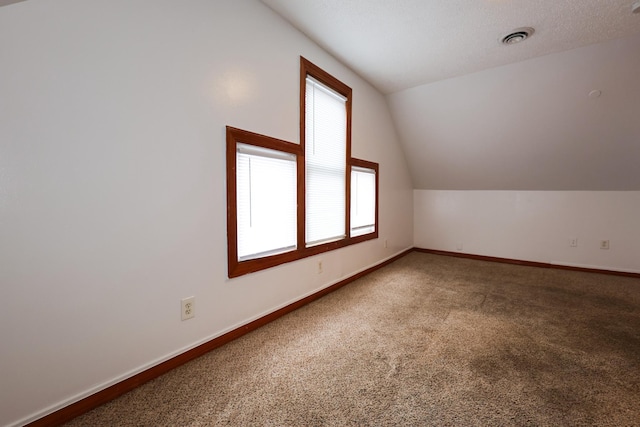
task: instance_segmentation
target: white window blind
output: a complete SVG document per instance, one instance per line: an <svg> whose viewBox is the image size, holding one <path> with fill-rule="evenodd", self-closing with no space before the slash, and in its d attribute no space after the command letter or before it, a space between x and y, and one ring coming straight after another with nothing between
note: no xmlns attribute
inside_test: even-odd
<svg viewBox="0 0 640 427"><path fill-rule="evenodd" d="M306 80L305 99L305 168L306 202L306 245L311 246L340 239L345 237L345 209L346 143L347 126L346 107L346 98L308 76Z"/></svg>
<svg viewBox="0 0 640 427"><path fill-rule="evenodd" d="M238 260L242 261L294 250L296 246L296 155L244 144L238 144L236 158L237 166L236 175Z"/></svg>
<svg viewBox="0 0 640 427"><path fill-rule="evenodd" d="M371 233L375 231L376 182L375 170L366 168L356 167L351 167L351 213L350 224L351 228L350 233L351 237Z"/></svg>

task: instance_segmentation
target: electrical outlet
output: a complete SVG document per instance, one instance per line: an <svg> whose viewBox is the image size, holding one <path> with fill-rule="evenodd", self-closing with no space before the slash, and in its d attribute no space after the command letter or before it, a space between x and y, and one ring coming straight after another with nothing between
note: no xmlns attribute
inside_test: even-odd
<svg viewBox="0 0 640 427"><path fill-rule="evenodd" d="M607 250L610 248L610 244L609 240L601 240L600 243L600 249Z"/></svg>
<svg viewBox="0 0 640 427"><path fill-rule="evenodd" d="M323 262L324 261L320 260L318 262L318 271L317 269L318 274L321 274L323 271Z"/></svg>
<svg viewBox="0 0 640 427"><path fill-rule="evenodd" d="M570 238L570 247L577 247L578 245L578 239L576 238Z"/></svg>
<svg viewBox="0 0 640 427"><path fill-rule="evenodd" d="M388 241L386 238L384 241L384 248L388 248Z"/></svg>
<svg viewBox="0 0 640 427"><path fill-rule="evenodd" d="M195 317L195 297L193 296L191 297L185 298L181 300L181 320L187 320Z"/></svg>

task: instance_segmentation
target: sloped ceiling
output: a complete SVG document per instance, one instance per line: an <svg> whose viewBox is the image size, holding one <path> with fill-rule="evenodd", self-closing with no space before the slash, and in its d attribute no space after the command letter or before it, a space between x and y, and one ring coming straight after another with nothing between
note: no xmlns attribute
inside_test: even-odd
<svg viewBox="0 0 640 427"><path fill-rule="evenodd" d="M15 3L21 2L26 0L0 0L0 7Z"/></svg>
<svg viewBox="0 0 640 427"><path fill-rule="evenodd" d="M634 0L260 0L362 76L387 96L416 189L488 190L640 190L640 13L632 14ZM506 47L498 40L514 28L535 27L534 36L522 43ZM0 0L1 7L25 0ZM600 97L588 96L591 91L599 91Z"/></svg>
<svg viewBox="0 0 640 427"><path fill-rule="evenodd" d="M640 20L640 14L632 14L633 0L459 0L437 1L411 0L325 0L321 1L261 0L267 5L386 94L411 171L415 189L566 190L640 190ZM509 46L500 45L499 38L513 29L525 26L535 28L534 36L522 43ZM600 92L599 98L588 94L595 90Z"/></svg>
<svg viewBox="0 0 640 427"><path fill-rule="evenodd" d="M410 89L390 95L389 102L412 174L415 188L431 189L558 190L640 190L640 43L640 34L632 37L584 47L487 70ZM600 97L590 97L589 92L601 91Z"/></svg>

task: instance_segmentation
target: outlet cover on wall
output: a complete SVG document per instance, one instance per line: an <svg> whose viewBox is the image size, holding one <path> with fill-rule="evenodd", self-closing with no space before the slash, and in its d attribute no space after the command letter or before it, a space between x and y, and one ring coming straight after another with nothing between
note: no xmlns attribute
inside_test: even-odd
<svg viewBox="0 0 640 427"><path fill-rule="evenodd" d="M181 320L187 320L195 317L195 296L190 296L192 297L185 298L181 300Z"/></svg>
<svg viewBox="0 0 640 427"><path fill-rule="evenodd" d="M609 240L601 240L600 243L600 249L607 250L610 248L610 244Z"/></svg>
<svg viewBox="0 0 640 427"><path fill-rule="evenodd" d="M578 239L574 237L572 238L570 238L569 245L571 247L577 247L578 245Z"/></svg>

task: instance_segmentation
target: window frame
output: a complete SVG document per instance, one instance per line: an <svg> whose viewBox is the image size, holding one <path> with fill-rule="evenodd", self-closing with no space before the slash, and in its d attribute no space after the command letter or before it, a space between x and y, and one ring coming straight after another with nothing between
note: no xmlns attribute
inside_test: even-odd
<svg viewBox="0 0 640 427"><path fill-rule="evenodd" d="M310 249L320 247L320 252L324 252L322 248L333 243L339 242L349 237L350 223L350 175L351 141L352 95L352 89L348 86L307 60L301 56L300 67L300 142L302 150L302 161L297 164L301 168L305 178L303 185L298 187L303 201L305 202L302 207L302 228L299 232L298 247L303 247ZM343 190L345 195L344 204L346 220L342 232L343 237L322 243L313 243L309 245L306 234L307 217L306 213L307 205L306 194L307 184L306 179L307 175L306 170L307 165L306 156L307 142L306 121L306 101L307 77L311 77L317 83L345 98L345 111L346 117L345 134L345 153L344 163L345 167L344 186Z"/></svg>
<svg viewBox="0 0 640 427"><path fill-rule="evenodd" d="M226 127L226 167L227 189L227 228L228 278L237 277L351 245L378 238L379 220L379 163L351 157L352 103L352 92L351 88L304 58L300 56L300 144L294 143L229 126ZM237 221L237 176L236 153L238 144L247 144L296 155L297 203L297 248L288 252L240 261L238 260ZM346 133L345 210L345 237L338 240L306 247L306 216L305 137L306 133L305 124L305 92L307 74L347 98L345 105L347 117ZM354 237L350 236L351 226L350 222L351 212L351 171L354 166L375 170L375 222L374 231Z"/></svg>
<svg viewBox="0 0 640 427"><path fill-rule="evenodd" d="M359 242L378 238L379 200L379 167L378 163L355 158L351 158L351 162L348 166L349 172L349 176L353 167L358 167L373 170L375 177L375 198L374 227L374 231L356 236L351 237L351 229L349 229L349 238L355 243L359 243ZM350 192L348 197L351 197Z"/></svg>
<svg viewBox="0 0 640 427"><path fill-rule="evenodd" d="M228 274L230 278L261 270L299 259L298 248L292 251L263 257L240 261L238 257L237 201L237 169L236 156L238 144L252 145L295 155L299 164L301 151L298 144L227 126L226 135L227 148L226 152L227 198L227 236L228 258ZM299 208L296 215L299 217ZM299 183L300 177L296 176ZM297 174L299 174L299 168L297 168ZM297 199L298 206L300 201Z"/></svg>

